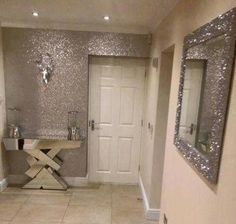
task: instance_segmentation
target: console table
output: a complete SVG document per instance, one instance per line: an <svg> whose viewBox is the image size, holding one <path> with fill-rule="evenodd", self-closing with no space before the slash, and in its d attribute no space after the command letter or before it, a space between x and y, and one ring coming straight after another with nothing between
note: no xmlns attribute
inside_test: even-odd
<svg viewBox="0 0 236 224"><path fill-rule="evenodd" d="M6 150L22 150L28 154L27 158L26 160L30 167L25 173L25 174L32 179L22 187L24 188L33 189L54 189L63 190L67 189L67 185L57 172L60 168L63 163L63 161L58 157L58 153L63 149L78 149L81 145L81 141L60 140L60 139L55 140L53 139L24 139L4 138L3 140Z"/></svg>

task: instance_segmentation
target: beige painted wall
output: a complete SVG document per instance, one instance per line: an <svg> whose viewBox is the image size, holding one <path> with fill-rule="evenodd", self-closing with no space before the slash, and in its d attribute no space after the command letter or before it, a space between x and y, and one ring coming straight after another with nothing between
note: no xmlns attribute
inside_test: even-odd
<svg viewBox="0 0 236 224"><path fill-rule="evenodd" d="M146 87L144 111L144 122L140 162L141 167L140 174L143 183L150 208L155 208L159 209L160 207L161 187L163 171L163 163L164 159L165 143L166 130L168 114L168 103L169 97L173 58L173 53L174 47L170 48L167 53L166 51L158 57L158 68L153 67L151 61L148 67L146 83ZM156 48L153 45L151 54L152 58L158 55L155 51ZM153 131L148 128L148 123L152 124Z"/></svg>
<svg viewBox="0 0 236 224"><path fill-rule="evenodd" d="M158 27L153 37L151 52L151 57L158 57L161 62L161 52L175 44L174 60L171 85L171 93L170 97L168 121L164 166L163 184L162 186L161 167L161 163L157 164L159 155L159 146L154 137L158 134L156 118L157 109L160 68L156 71L150 64L147 76L146 93L146 102L144 114L144 119L143 138L141 160L141 176L151 208L160 208L160 200L162 213L160 223L163 224L163 213L166 213L169 221L168 223L181 224L189 223L194 224L220 224L224 223L231 224L235 224L236 215L233 214L236 207L236 153L234 141L234 133L236 129L236 81L234 81L231 97L230 107L225 137L224 148L218 185L212 189L187 163L177 151L173 143L178 88L180 73L182 50L184 36L210 21L219 15L227 11L236 6L236 0L182 0L165 20ZM152 134L147 128L148 121L156 127ZM160 195L162 195L162 200L160 199ZM163 194L160 194L161 189Z"/></svg>
<svg viewBox="0 0 236 224"><path fill-rule="evenodd" d="M225 136L221 166L218 185L212 189L188 164L177 151L173 143L177 100L178 86L180 74L182 47L184 36L218 16L236 6L236 0L182 0L167 18L161 24L158 28L154 36L151 56L156 56L160 57L162 51L175 43L175 48L171 92L170 97L167 134L165 155L161 205L161 218L160 223L163 224L163 213L166 213L169 224L235 224L236 216L235 212L236 206L236 158L235 141L236 119L236 77L234 76L229 112ZM151 72L149 75L150 79L157 79L158 75ZM153 155L152 148L144 150L151 151L146 155L150 157ZM151 91L155 92L154 88L157 88L157 82L154 82L155 87L151 86ZM160 181L156 186L157 192L161 186ZM152 116L154 117L155 110L152 110ZM149 96L148 101L154 100ZM152 157L145 160L151 161Z"/></svg>
<svg viewBox="0 0 236 224"><path fill-rule="evenodd" d="M2 34L1 25L0 28L0 181L6 177L6 171L7 169L5 156L5 151L1 144L3 135L5 130L5 95L4 80L3 63L3 59L2 40Z"/></svg>
<svg viewBox="0 0 236 224"><path fill-rule="evenodd" d="M150 194L150 208L160 208L161 187L159 186L162 181L165 149L165 143L167 127L168 112L169 100L171 81L173 61L173 53L174 48L172 48L170 52L163 52L161 55L159 78L158 97L157 101L156 122L155 126L154 145L153 155L152 162L153 160L152 169L151 183Z"/></svg>
<svg viewBox="0 0 236 224"><path fill-rule="evenodd" d="M174 48L172 45L170 49L165 49L165 54L163 51L163 57L156 52L155 42L154 41L151 50L151 59L149 64L147 67L147 77L146 77L144 113L143 120L144 118L144 124L142 132L142 140L140 162L140 174L141 178L149 204L150 208L160 209L161 184L162 182L163 166L164 157L165 139L166 131L168 106L170 82L172 68L173 56L172 52ZM153 66L152 61L153 57L158 57L158 66L157 68ZM148 127L148 123L152 126L150 130Z"/></svg>
<svg viewBox="0 0 236 224"><path fill-rule="evenodd" d="M141 146L140 165L140 175L145 189L146 195L150 206L151 196L152 178L153 158L154 150L153 152L154 144L154 140L155 130L151 131L148 127L149 122L154 128L156 121L157 97L159 81L157 74L156 68L153 68L150 61L147 71L147 75L145 85L145 92L144 109L144 113L143 118L144 124L142 130L142 142Z"/></svg>

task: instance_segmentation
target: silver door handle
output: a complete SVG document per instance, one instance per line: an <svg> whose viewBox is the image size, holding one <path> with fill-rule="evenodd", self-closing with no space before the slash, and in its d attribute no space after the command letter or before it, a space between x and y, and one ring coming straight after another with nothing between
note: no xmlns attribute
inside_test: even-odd
<svg viewBox="0 0 236 224"><path fill-rule="evenodd" d="M96 123L94 122L96 121L92 120L90 121L89 122L89 126L90 126L92 131L94 131L96 128L96 130L100 129L100 127L96 127L94 126L100 123Z"/></svg>

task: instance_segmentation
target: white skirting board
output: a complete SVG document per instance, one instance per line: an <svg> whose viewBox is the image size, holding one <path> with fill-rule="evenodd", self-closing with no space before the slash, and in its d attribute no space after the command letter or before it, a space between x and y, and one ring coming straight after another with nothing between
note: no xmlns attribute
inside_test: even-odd
<svg viewBox="0 0 236 224"><path fill-rule="evenodd" d="M0 192L1 192L7 188L8 183L6 178L0 181Z"/></svg>
<svg viewBox="0 0 236 224"><path fill-rule="evenodd" d="M158 221L160 216L160 209L150 208L150 204L148 200L144 186L142 180L141 176L139 176L139 187L140 185L143 200L145 212L145 215L146 219L156 221Z"/></svg>

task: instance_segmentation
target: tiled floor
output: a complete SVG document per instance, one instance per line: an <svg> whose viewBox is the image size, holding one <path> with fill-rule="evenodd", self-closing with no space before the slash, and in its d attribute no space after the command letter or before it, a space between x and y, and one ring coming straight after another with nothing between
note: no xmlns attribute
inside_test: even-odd
<svg viewBox="0 0 236 224"><path fill-rule="evenodd" d="M62 191L51 191L29 190L25 190L18 188L9 188L0 194L0 224L157 224L156 222L148 221L144 219L143 205L142 201L138 200L140 194L138 187L132 186L103 185L89 188L78 188L70 189L66 192Z"/></svg>

